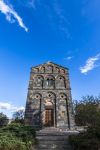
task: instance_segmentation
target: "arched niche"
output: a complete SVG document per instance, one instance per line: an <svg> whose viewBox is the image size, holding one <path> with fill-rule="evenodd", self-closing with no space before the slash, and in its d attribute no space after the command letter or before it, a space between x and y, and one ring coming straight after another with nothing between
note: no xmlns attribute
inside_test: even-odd
<svg viewBox="0 0 100 150"><path fill-rule="evenodd" d="M45 104L48 105L45 103L49 102L52 103L52 107L55 103L55 99L56 99L55 93L51 92L47 92L46 97L44 99L44 106Z"/></svg>
<svg viewBox="0 0 100 150"><path fill-rule="evenodd" d="M66 102L67 100L67 95L64 93L60 93L59 95L59 99L62 103L62 101Z"/></svg>
<svg viewBox="0 0 100 150"><path fill-rule="evenodd" d="M55 65L54 69L54 73L60 73L60 71L59 67L56 67Z"/></svg>
<svg viewBox="0 0 100 150"><path fill-rule="evenodd" d="M53 66L51 65L47 65L45 68L45 72L48 73L52 73L53 71Z"/></svg>
<svg viewBox="0 0 100 150"><path fill-rule="evenodd" d="M51 102L53 105L55 102L56 97L55 94L52 92L47 92L47 93L44 99L44 104L48 102Z"/></svg>
<svg viewBox="0 0 100 150"><path fill-rule="evenodd" d="M34 109L38 109L39 111L41 102L42 97L40 93L33 93L32 99L31 102L31 108Z"/></svg>
<svg viewBox="0 0 100 150"><path fill-rule="evenodd" d="M65 70L64 69L60 69L60 73L63 74L65 74Z"/></svg>
<svg viewBox="0 0 100 150"><path fill-rule="evenodd" d="M58 104L59 102L59 106L58 119L60 120L64 120L65 117L68 124L69 129L70 127L69 111L70 109L68 102L68 97L65 93L61 92L63 93L59 93L59 98L58 102L59 100Z"/></svg>
<svg viewBox="0 0 100 150"><path fill-rule="evenodd" d="M66 87L65 81L65 77L61 76L57 76L56 79L56 88L59 89L57 88L62 89Z"/></svg>
<svg viewBox="0 0 100 150"><path fill-rule="evenodd" d="M46 76L45 77L45 78L43 87L53 89L55 86L55 80L54 76L50 75Z"/></svg>
<svg viewBox="0 0 100 150"><path fill-rule="evenodd" d="M46 67L42 66L40 67L39 68L39 72L41 73L45 73L45 68Z"/></svg>
<svg viewBox="0 0 100 150"><path fill-rule="evenodd" d="M48 98L55 99L56 97L55 93L51 92L47 92L47 95L46 95Z"/></svg>
<svg viewBox="0 0 100 150"><path fill-rule="evenodd" d="M39 68L32 68L32 72L34 73L38 73L39 72Z"/></svg>
<svg viewBox="0 0 100 150"><path fill-rule="evenodd" d="M44 80L43 76L40 75L34 76L34 81L33 81L35 89L37 87L38 88L42 88L43 86L43 80Z"/></svg>
<svg viewBox="0 0 100 150"><path fill-rule="evenodd" d="M56 104L55 100L56 102L56 97L54 93L52 92L47 92L44 98L43 105L44 103L44 110L42 114L42 121L44 126L55 126L56 122Z"/></svg>
<svg viewBox="0 0 100 150"><path fill-rule="evenodd" d="M36 100L40 100L42 96L40 93L36 93L35 92L34 97Z"/></svg>
<svg viewBox="0 0 100 150"><path fill-rule="evenodd" d="M41 101L42 97L40 93L33 93L33 96L31 102L31 110L30 108L32 115L32 124L39 125L37 124L41 124Z"/></svg>

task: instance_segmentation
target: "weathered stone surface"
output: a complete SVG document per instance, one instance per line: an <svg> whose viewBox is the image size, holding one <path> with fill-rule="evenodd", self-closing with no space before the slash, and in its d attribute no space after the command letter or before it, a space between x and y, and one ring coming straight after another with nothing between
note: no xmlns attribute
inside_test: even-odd
<svg viewBox="0 0 100 150"><path fill-rule="evenodd" d="M61 131L60 129L54 128L47 128L43 129L37 132L36 136L37 138L37 144L31 149L34 150L73 150L73 149L69 142L69 135L77 134L80 132L72 131Z"/></svg>
<svg viewBox="0 0 100 150"><path fill-rule="evenodd" d="M63 67L58 65L51 62L46 62L48 63L44 64L34 67L31 68L30 78L28 92L26 105L25 116L25 122L29 124L37 127L53 126L62 129L69 129L74 128L75 125L74 120L72 104L71 91L70 85L68 68Z"/></svg>

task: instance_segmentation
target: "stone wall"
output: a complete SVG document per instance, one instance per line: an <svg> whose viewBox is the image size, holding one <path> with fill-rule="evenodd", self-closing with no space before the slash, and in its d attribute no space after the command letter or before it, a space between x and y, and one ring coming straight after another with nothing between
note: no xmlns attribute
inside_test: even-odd
<svg viewBox="0 0 100 150"><path fill-rule="evenodd" d="M60 128L64 128L66 129L73 128L75 124L74 121L73 111L72 104L71 91L69 77L68 69L58 65L51 62L47 62L49 63L44 64L34 67L31 68L30 78L28 92L26 106L25 115L25 119L26 123L27 123L34 126L41 126L41 127L45 126L45 110L47 107L51 107L54 111L54 126Z"/></svg>

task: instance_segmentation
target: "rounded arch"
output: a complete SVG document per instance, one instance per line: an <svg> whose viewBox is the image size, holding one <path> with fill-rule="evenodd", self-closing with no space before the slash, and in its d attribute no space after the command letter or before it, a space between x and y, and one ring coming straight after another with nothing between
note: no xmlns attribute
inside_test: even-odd
<svg viewBox="0 0 100 150"><path fill-rule="evenodd" d="M50 91L47 91L49 92L45 93L44 101L43 106L44 104L44 115L43 113L44 119L44 124L47 124L51 126L56 126L56 94L54 92ZM49 119L50 117L50 121Z"/></svg>
<svg viewBox="0 0 100 150"><path fill-rule="evenodd" d="M59 75L55 77L57 78L56 79L62 80L61 79L65 80L65 77L63 75Z"/></svg>
<svg viewBox="0 0 100 150"><path fill-rule="evenodd" d="M32 68L32 72L37 73L39 72L39 68Z"/></svg>
<svg viewBox="0 0 100 150"><path fill-rule="evenodd" d="M47 78L55 80L55 77L52 75L47 75L46 74L45 79L49 79Z"/></svg>
<svg viewBox="0 0 100 150"><path fill-rule="evenodd" d="M65 74L65 70L64 69L60 69L60 73Z"/></svg>
<svg viewBox="0 0 100 150"><path fill-rule="evenodd" d="M52 73L53 71L53 66L51 65L47 65L45 68L46 73Z"/></svg>
<svg viewBox="0 0 100 150"><path fill-rule="evenodd" d="M35 75L34 78L34 87L41 87L42 88L43 87L43 83L44 77L41 75Z"/></svg>
<svg viewBox="0 0 100 150"><path fill-rule="evenodd" d="M42 65L39 69L40 74L41 73L44 73L45 71L45 67L43 66Z"/></svg>
<svg viewBox="0 0 100 150"><path fill-rule="evenodd" d="M42 96L40 93L33 93L32 99L30 105L31 103L31 108L34 110L38 109L39 110L41 106L41 102Z"/></svg>
<svg viewBox="0 0 100 150"><path fill-rule="evenodd" d="M54 67L54 71L55 73L59 73L60 71L59 67Z"/></svg>
<svg viewBox="0 0 100 150"><path fill-rule="evenodd" d="M39 78L43 79L45 78L41 75L34 75L34 79L41 79Z"/></svg>
<svg viewBox="0 0 100 150"><path fill-rule="evenodd" d="M47 97L49 98L56 99L56 94L54 92L50 91L47 92Z"/></svg>
<svg viewBox="0 0 100 150"><path fill-rule="evenodd" d="M45 75L44 87L46 88L50 87L48 88L54 88L55 86L55 77L52 75L47 75L46 77Z"/></svg>
<svg viewBox="0 0 100 150"><path fill-rule="evenodd" d="M65 88L66 86L65 81L65 77L61 75L58 75L56 78L56 87L59 88Z"/></svg>
<svg viewBox="0 0 100 150"><path fill-rule="evenodd" d="M61 92L60 94L59 92L59 98L62 100L67 100L67 95L65 93Z"/></svg>
<svg viewBox="0 0 100 150"><path fill-rule="evenodd" d="M42 96L40 93L34 93L34 98L38 100L41 100Z"/></svg>
<svg viewBox="0 0 100 150"><path fill-rule="evenodd" d="M68 127L70 130L70 122L69 111L70 107L69 109L70 105L69 107L68 97L67 94L66 94L62 92L60 93L59 94L59 102L61 107L63 107L64 106L65 110L67 113L67 114ZM65 104L66 103L65 107L64 105L62 104Z"/></svg>
<svg viewBox="0 0 100 150"><path fill-rule="evenodd" d="M55 108L56 102L56 94L54 92L50 91L49 90L46 94L45 98L44 99L44 105L47 109L47 107L50 108L54 109L53 110L57 109ZM49 107L49 106L50 106L51 107Z"/></svg>

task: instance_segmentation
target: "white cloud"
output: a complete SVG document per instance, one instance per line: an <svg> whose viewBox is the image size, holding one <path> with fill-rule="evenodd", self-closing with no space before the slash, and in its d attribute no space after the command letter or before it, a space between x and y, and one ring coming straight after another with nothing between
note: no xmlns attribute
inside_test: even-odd
<svg viewBox="0 0 100 150"><path fill-rule="evenodd" d="M91 70L92 70L98 66L97 64L96 66L96 60L97 62L100 58L100 54L97 55L93 57L90 57L86 62L85 66L81 67L80 68L81 73L85 74Z"/></svg>
<svg viewBox="0 0 100 150"><path fill-rule="evenodd" d="M58 21L57 25L60 25L58 27L61 33L63 33L67 39L71 39L72 38L70 32L69 31L69 27L70 23L68 18L69 17L65 15L65 9L62 7L60 6L62 6L60 1L59 3L58 1L54 0L53 7L55 13L58 19Z"/></svg>
<svg viewBox="0 0 100 150"><path fill-rule="evenodd" d="M25 110L25 108L23 107L17 107L9 103L4 102L0 102L0 110L7 110L12 112L20 110Z"/></svg>
<svg viewBox="0 0 100 150"><path fill-rule="evenodd" d="M0 9L1 13L2 13L6 16L6 20L10 22L11 23L13 23L17 20L20 27L24 28L25 31L28 32L28 29L23 22L22 18L18 15L18 13L14 10L12 6L8 5L2 0L0 0Z"/></svg>
<svg viewBox="0 0 100 150"><path fill-rule="evenodd" d="M67 60L70 60L74 57L73 56L69 56L63 59Z"/></svg>

